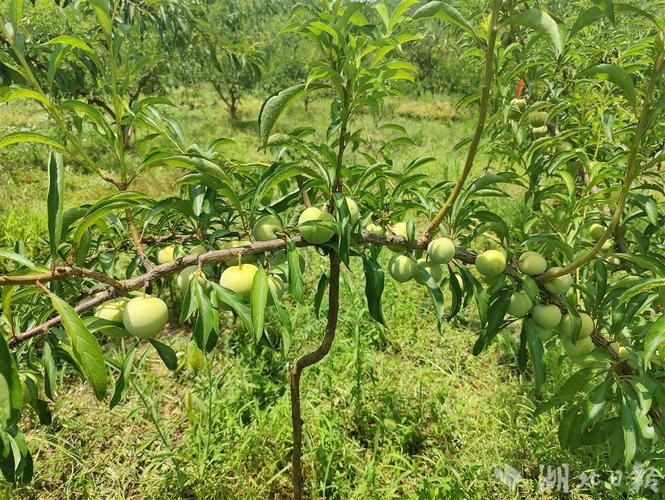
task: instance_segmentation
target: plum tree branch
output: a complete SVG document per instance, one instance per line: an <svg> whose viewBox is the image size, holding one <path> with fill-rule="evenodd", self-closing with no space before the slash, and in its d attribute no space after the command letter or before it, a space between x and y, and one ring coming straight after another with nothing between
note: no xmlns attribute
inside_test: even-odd
<svg viewBox="0 0 665 500"><path fill-rule="evenodd" d="M474 164L478 149L483 133L488 112L490 92L494 73L494 53L498 30L497 26L499 13L502 2L498 0L494 0L494 4L490 19L486 56L485 71L482 84L478 118L474 134L470 144L463 169L457 180L453 190L437 214L428 225L423 234L423 239L429 241L431 235L437 228L460 195L467 178Z"/></svg>
<svg viewBox="0 0 665 500"><path fill-rule="evenodd" d="M603 235L590 250L566 266L557 270L548 272L538 277L536 281L542 283L573 272L590 262L601 252L605 243L614 233L620 222L623 211L625 207L632 183L639 170L638 157L641 150L641 144L649 119L653 97L662 69L665 53L661 50L656 57L653 69L644 99L642 108L629 154L627 165L626 174L612 218Z"/></svg>

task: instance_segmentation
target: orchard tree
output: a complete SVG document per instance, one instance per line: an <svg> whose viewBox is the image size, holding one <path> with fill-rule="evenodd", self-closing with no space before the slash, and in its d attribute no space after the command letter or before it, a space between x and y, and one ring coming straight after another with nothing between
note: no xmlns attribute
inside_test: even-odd
<svg viewBox="0 0 665 500"><path fill-rule="evenodd" d="M48 206L49 261L36 263L16 250L1 250L8 271L1 277L3 339L0 343L0 415L2 472L9 481L30 481L33 463L19 426L23 408L32 407L45 423L57 391L55 374L69 365L82 375L100 400L106 397L109 375L99 340L124 335L134 346L121 362L108 362L116 376L111 408L123 401L133 373L138 345L149 341L170 369L178 365L174 350L155 338L169 319L165 290L174 280L180 292L180 320L193 326L186 358L200 361L224 333L220 319L232 313L260 347L271 346L289 357L294 331L281 297L288 291L296 302L311 301L317 314L327 290L327 327L317 348L293 359L290 380L293 433L292 472L295 499L303 496L300 382L303 371L325 358L334 342L339 313L340 275L355 260L362 261L369 315L381 324L386 246L388 275L400 283L415 281L428 289L439 329L473 301L482 327L472 352L480 355L503 330L515 330L519 336L518 365L534 373L536 396L545 386L548 361L566 359L576 371L536 412L557 411L561 416L559 435L563 447L608 443L610 463L628 465L661 449L665 323L661 312L665 274L659 204L663 191L664 34L661 20L653 12L609 1L562 9L556 17L518 1L491 0L478 15L467 18L447 2L406 0L393 4L321 0L297 6L286 30L306 37L319 52L305 81L268 97L259 114L259 133L264 146L276 155L269 165L250 165L226 159L219 153L224 139L203 146L187 143L178 126L148 106L126 109L119 90L114 122L79 100L56 104L26 60L21 1L11 1L2 33L10 48L1 57L23 80L4 91L4 100L30 99L39 103L59 128L58 138L19 131L0 138L0 148L31 140L50 146ZM478 117L472 136L457 146L468 150L458 178L433 184L419 169L436 160L421 156L402 166L366 137L360 113L380 110L386 99L398 95L396 83L416 80L415 66L404 58L404 47L420 38L420 21L437 18L466 33L483 76L477 93L461 103L474 104ZM105 4L92 1L101 31L89 40L58 39L90 57L97 70L117 82L123 25ZM79 155L118 191L83 207L63 210L64 164ZM327 132L321 139L302 129L273 133L283 110L297 99L315 93L332 97ZM130 189L137 174L157 166L185 168L179 196L156 200ZM312 299L304 295L302 255L316 250L329 262ZM525 219L512 226L490 209L489 198L516 199L524 193ZM145 155L124 155L121 126L129 121L144 130ZM102 135L114 155L103 167L91 159L80 135L87 133ZM281 334L265 329L268 314L281 321ZM71 128L73 113L86 126ZM485 173L479 174L479 158L486 158ZM617 52L605 52L611 41ZM492 141L482 141L487 128Z"/></svg>

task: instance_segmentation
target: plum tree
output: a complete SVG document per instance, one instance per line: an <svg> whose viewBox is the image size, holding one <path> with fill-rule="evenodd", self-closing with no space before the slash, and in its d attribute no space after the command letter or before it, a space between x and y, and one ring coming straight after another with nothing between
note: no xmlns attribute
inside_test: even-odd
<svg viewBox="0 0 665 500"><path fill-rule="evenodd" d="M539 252L528 251L521 254L518 261L518 268L523 273L532 276L543 274L547 269L547 262Z"/></svg>
<svg viewBox="0 0 665 500"><path fill-rule="evenodd" d="M441 237L433 240L428 244L427 253L429 261L434 264L446 264L454 258L455 254L455 245L450 239Z"/></svg>
<svg viewBox="0 0 665 500"><path fill-rule="evenodd" d="M503 273L506 267L506 256L501 251L495 250L488 250L476 256L475 263L476 267L482 275L488 278L493 278Z"/></svg>
<svg viewBox="0 0 665 500"><path fill-rule="evenodd" d="M298 228L303 238L309 243L319 245L330 241L334 235L334 231L320 225L306 224L312 222L334 222L334 218L331 214L316 207L309 207L303 211L298 220Z"/></svg>
<svg viewBox="0 0 665 500"><path fill-rule="evenodd" d="M390 274L392 278L399 282L407 282L415 277L417 270L417 264L412 256L402 253L397 253L392 255L389 261L388 268Z"/></svg>
<svg viewBox="0 0 665 500"><path fill-rule="evenodd" d="M255 240L260 241L267 241L277 239L279 236L275 233L280 233L284 231L281 223L278 218L271 214L260 217L254 224L252 230L252 234Z"/></svg>
<svg viewBox="0 0 665 500"><path fill-rule="evenodd" d="M164 301L158 297L143 296L133 298L127 302L123 312L123 325L129 334L143 338L152 338L162 331L168 321L168 307Z"/></svg>
<svg viewBox="0 0 665 500"><path fill-rule="evenodd" d="M537 304L532 308L531 314L533 319L537 325L543 328L552 329L557 327L561 321L562 315L560 309L555 305L551 304L545 305L541 304Z"/></svg>
<svg viewBox="0 0 665 500"><path fill-rule="evenodd" d="M0 423L0 470L13 471L12 480L25 482L32 463L26 446L6 448L23 424L19 368L45 372L34 384L45 384L48 366L73 367L103 400L108 387L107 361L96 336L106 324L85 316L97 306L135 292L166 296L179 272L191 292L182 297L180 320L193 327L188 349L198 365L223 334L221 312L230 309L257 350L280 349L289 377L293 438L291 470L295 499L303 496L300 382L303 371L330 354L340 315L340 275L361 260L369 317L385 325L380 303L384 288L382 248L398 251L388 262L388 272L398 281L425 280L439 330L472 302L477 309L475 355L487 349L501 331L521 332L516 356L520 369L533 371L537 395L550 396L562 418L559 439L566 448L607 435L612 464L627 465L638 458L658 456L660 441L638 433L652 428L662 439L659 351L664 326L656 288L664 276L660 205L662 184L663 47L659 17L648 11L650 1L625 9L583 10L578 2L558 2L556 18L523 2L488 1L467 12L444 2L312 2L294 11L287 31L306 37L319 52L300 82L267 98L259 114L260 162L227 158L224 137L207 144L189 142L178 122L162 110L164 96L133 95L132 57L146 20L144 11L130 15L131 2L117 2L114 11L103 1L81 11L90 23L82 40L66 36L43 41L32 35L14 0L9 19L0 24L1 73L16 82L2 92L1 102L35 101L48 119L48 131L9 131L0 138L0 148L33 141L48 150L47 248L31 257L20 242L1 252L3 262L0 361L9 396ZM422 33L420 23L429 17L453 22L455 36L469 36L474 61L482 60L479 90L472 92L476 122L469 139L458 143L466 152L455 179L434 177L430 155L410 159L392 156L391 146L413 142L407 137L384 137L385 130L402 131L402 125L379 125L383 103L417 77L402 48ZM326 261L313 301L317 312L327 291L326 331L317 347L294 358L290 355L308 342L294 342L293 325L279 299L286 287L295 301L307 305L310 289L303 281L302 247L311 247ZM161 298L144 296L126 302L122 324L137 337L152 337L163 327L169 312ZM319 92L330 112L323 135L300 127L273 132L283 112L296 100ZM66 161L96 173L112 190L107 196L64 211ZM136 177L157 166L181 170L176 192L161 200L137 190ZM552 350L559 346L588 369L574 373L571 385L580 390L550 393L563 379L546 383ZM562 335L552 337L564 310L592 311L599 330L572 343L575 321L561 325ZM134 366L133 348L123 361L111 406L122 399ZM432 276L446 263L449 279L424 280L414 257L425 251ZM541 254L524 253L515 266L506 259L515 249L535 246L553 262L569 264L550 268ZM587 221L606 221L592 245L579 236ZM63 85L74 73L86 81L85 96L68 94ZM363 232L352 226L361 216L357 204L343 193L362 193L363 221L375 221ZM219 284L188 279L193 265L211 276L222 270ZM155 340L150 343L172 370L176 353ZM272 301L281 336L266 328L266 305ZM620 46L621 57L599 57L598 46ZM153 16L162 23L201 25L196 20ZM365 129L362 113L371 112L378 122L371 135ZM219 250L185 251L194 242L220 246ZM583 359L595 347L605 352L594 365ZM293 221L298 217L298 234L274 220ZM511 57L499 41L510 29ZM606 246L616 246L626 258L605 255ZM624 363L612 338L631 352ZM476 254L474 249L497 245L505 249ZM456 241L435 248L445 234ZM140 147L132 148L131 136L141 138ZM526 310L537 296L544 302ZM490 161L478 166L478 153ZM626 280L619 268L638 280ZM504 105L513 96L507 117Z"/></svg>

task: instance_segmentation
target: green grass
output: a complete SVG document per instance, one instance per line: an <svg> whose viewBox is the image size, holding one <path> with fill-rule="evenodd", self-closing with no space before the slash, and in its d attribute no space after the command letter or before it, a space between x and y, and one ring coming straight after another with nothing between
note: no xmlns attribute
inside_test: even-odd
<svg viewBox="0 0 665 500"><path fill-rule="evenodd" d="M570 464L572 471L605 470L603 450L589 449L572 454L559 450L554 414L548 413L534 420L533 382L517 371L514 355L514 335L510 332L479 358L470 355L478 327L472 309L438 333L429 298L423 288L387 281L383 305L388 327L381 327L367 317L361 268L356 262L343 276L340 328L329 357L303 374L302 387L305 446L304 469L308 494L316 498L508 498L512 494L493 475L494 468L509 464L525 473L529 479L520 489L521 497L535 497L539 465ZM250 335L227 317L221 340L202 373L195 375L183 366L174 374L165 369L151 348L133 378L145 401L133 387L124 403L109 412L107 402L97 403L88 387L64 375L53 410L53 425L40 427L34 414L25 418L24 425L36 468L34 483L17 489L0 483L2 498L172 498L182 482L184 495L197 498L285 498L289 497L290 409L287 378L289 362L321 341L325 320L315 318L312 307L289 303L296 335L287 360L268 350L258 352ZM441 98L437 104L423 102L390 103L381 119L401 123L411 132L417 146L400 147L393 153L399 165L420 154L441 158L427 172L437 179L452 178L464 157L462 152L451 154L452 146L471 132L469 117L431 116L432 110L449 110L449 103ZM47 182L42 159L26 168L3 170L0 194L0 245L7 246L20 238L35 254L46 231L44 191ZM242 122L232 129L219 103L207 90L174 97L183 104L176 112L190 139L203 144L218 136L232 136L236 142L225 150L226 155L248 161L266 159L258 147L255 119L261 101L252 98L244 104ZM94 177L69 168L66 206L90 202L110 191ZM310 125L320 127L328 111L324 103L316 101L306 113L301 104L290 109L279 125L281 130ZM170 192L177 172L157 170L142 177L137 188L157 195ZM160 339L174 346L182 361L188 338L187 327L175 325ZM324 261L310 250L307 277L307 296L311 301ZM111 342L105 349L119 361L130 346ZM365 116L362 124L375 135L374 117ZM559 353L551 353L550 365L558 374ZM26 110L25 123L40 119ZM1 127L22 126L15 118ZM500 207L510 214L514 208L505 204ZM4 155L0 160L5 165L13 159Z"/></svg>

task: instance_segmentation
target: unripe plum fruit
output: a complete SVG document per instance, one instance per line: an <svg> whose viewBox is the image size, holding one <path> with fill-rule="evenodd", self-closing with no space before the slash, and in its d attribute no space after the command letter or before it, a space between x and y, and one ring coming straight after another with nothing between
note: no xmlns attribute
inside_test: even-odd
<svg viewBox="0 0 665 500"><path fill-rule="evenodd" d="M443 237L432 240L429 244L427 250L427 254L430 262L434 264L446 264L452 260L455 256L455 245L450 239Z"/></svg>
<svg viewBox="0 0 665 500"><path fill-rule="evenodd" d="M544 283L544 286L550 293L564 295L569 291L572 286L573 282L573 277L569 274L565 274L565 275L555 278ZM561 269L560 267L551 267L547 272L553 271L557 271Z"/></svg>
<svg viewBox="0 0 665 500"><path fill-rule="evenodd" d="M538 127L534 127L533 126L532 131L533 137L537 139L545 137L549 134L549 130L547 126L545 124L544 126Z"/></svg>
<svg viewBox="0 0 665 500"><path fill-rule="evenodd" d="M160 249L157 254L157 260L159 265L163 264L170 263L174 261L175 245L170 245Z"/></svg>
<svg viewBox="0 0 665 500"><path fill-rule="evenodd" d="M510 102L509 106L508 119L516 121L520 119L522 114L525 110L527 106L527 101L522 98L515 98Z"/></svg>
<svg viewBox="0 0 665 500"><path fill-rule="evenodd" d="M591 337L579 338L578 341L574 343L569 338L562 338L561 341L567 355L574 361L579 361L592 351L595 348Z"/></svg>
<svg viewBox="0 0 665 500"><path fill-rule="evenodd" d="M527 251L520 256L518 262L518 267L521 272L528 275L533 276L541 274L545 272L547 268L547 263L544 257L540 253L532 251Z"/></svg>
<svg viewBox="0 0 665 500"><path fill-rule="evenodd" d="M554 332L553 328L545 328L539 325L534 321L530 322L531 327L536 333L540 339L542 343L546 342L548 340L553 336Z"/></svg>
<svg viewBox="0 0 665 500"><path fill-rule="evenodd" d="M507 310L508 314L517 318L521 318L525 316L532 308L533 304L528 294L524 291L519 291L511 294L510 302Z"/></svg>
<svg viewBox="0 0 665 500"><path fill-rule="evenodd" d="M597 241L602 238L605 233L605 228L606 227L601 224L595 223L590 226L589 228L589 238L590 238Z"/></svg>
<svg viewBox="0 0 665 500"><path fill-rule="evenodd" d="M220 279L220 285L239 294L245 299L249 299L255 274L258 270L258 268L252 264L243 264L242 265L229 267L222 272Z"/></svg>
<svg viewBox="0 0 665 500"><path fill-rule="evenodd" d="M417 270L417 265L415 260L409 255L401 253L391 256L389 261L388 268L390 274L397 282L407 282L415 277Z"/></svg>
<svg viewBox="0 0 665 500"><path fill-rule="evenodd" d="M176 279L176 284L182 295L185 295L188 289L191 280L198 268L195 264L194 266L190 266L182 270L178 275ZM206 281L206 279L201 272L197 278L200 284L204 284Z"/></svg>
<svg viewBox="0 0 665 500"><path fill-rule="evenodd" d="M361 215L357 203L353 199L349 197L344 197L350 214L350 220L353 225L359 220Z"/></svg>
<svg viewBox="0 0 665 500"><path fill-rule="evenodd" d="M283 227L278 218L271 214L269 214L261 217L255 222L252 231L254 239L258 241L268 241L278 239L278 236L274 233L283 231Z"/></svg>
<svg viewBox="0 0 665 500"><path fill-rule="evenodd" d="M488 250L476 256L475 263L476 267L481 274L486 277L495 277L503 273L506 267L506 258L504 254L497 250Z"/></svg>
<svg viewBox="0 0 665 500"><path fill-rule="evenodd" d="M122 324L123 322L123 313L126 306L130 299L124 297L105 302L95 309L94 316L101 319L115 323Z"/></svg>
<svg viewBox="0 0 665 500"><path fill-rule="evenodd" d="M528 118L528 122L530 126L535 128L542 127L546 125L547 116L547 112L543 111L534 111L529 114Z"/></svg>
<svg viewBox="0 0 665 500"><path fill-rule="evenodd" d="M403 238L408 239L408 230L406 222L398 222L392 226L392 233L397 236L399 236ZM388 245L388 248L392 251L397 253L403 251L403 246L398 244L394 244L392 245Z"/></svg>
<svg viewBox="0 0 665 500"><path fill-rule="evenodd" d="M568 141L564 140L556 145L555 150L556 153L563 153L572 151L575 147Z"/></svg>
<svg viewBox="0 0 665 500"><path fill-rule="evenodd" d="M309 207L302 212L298 220L299 230L302 236L309 244L320 245L327 242L332 239L334 232L324 227L306 226L302 224L309 222L321 221L323 222L327 221L334 222L334 218L331 214L316 207Z"/></svg>
<svg viewBox="0 0 665 500"><path fill-rule="evenodd" d="M379 225L373 223L369 223L365 228L366 231L370 234L380 236L385 235L386 231L385 228Z"/></svg>
<svg viewBox="0 0 665 500"><path fill-rule="evenodd" d="M428 263L423 257L417 261L418 266L424 269L432 278L436 283L440 282L443 276L443 268L439 265L432 262L431 259ZM415 277L416 282L420 284L425 284L426 280L422 279L419 272L416 272Z"/></svg>
<svg viewBox="0 0 665 500"><path fill-rule="evenodd" d="M123 323L126 330L132 335L142 338L152 338L163 329L168 320L168 308L165 302L157 297L145 296L141 296L132 299L127 303L123 313Z"/></svg>
<svg viewBox="0 0 665 500"><path fill-rule="evenodd" d="M544 328L552 329L558 326L561 320L562 315L558 307L554 305L546 305L538 304L533 307L531 314L533 319L536 324Z"/></svg>
<svg viewBox="0 0 665 500"><path fill-rule="evenodd" d="M584 313L579 313L581 321L581 325L578 338L584 338L590 336L593 331L594 327L594 323L592 319L588 314ZM563 334L568 337L572 337L573 331L573 319L570 314L566 314L562 319L560 325L560 329Z"/></svg>
<svg viewBox="0 0 665 500"><path fill-rule="evenodd" d="M206 247L202 245L197 245L190 250L190 255L200 255L205 253L208 251Z"/></svg>

